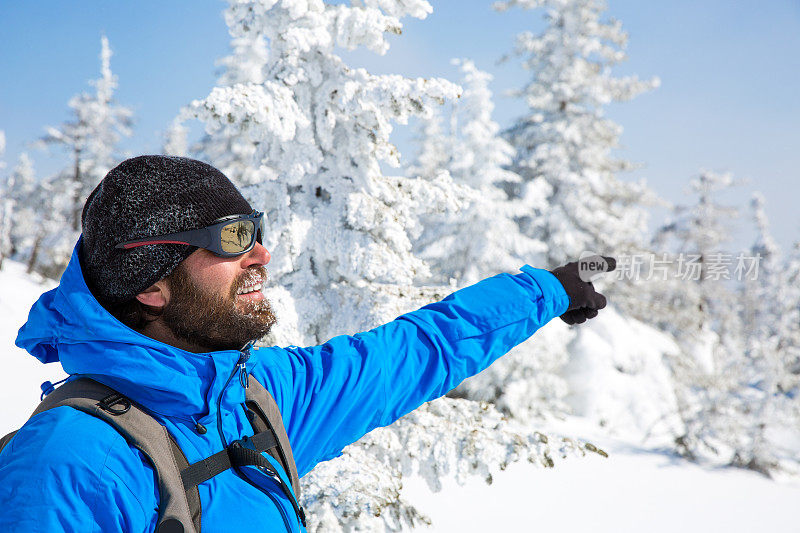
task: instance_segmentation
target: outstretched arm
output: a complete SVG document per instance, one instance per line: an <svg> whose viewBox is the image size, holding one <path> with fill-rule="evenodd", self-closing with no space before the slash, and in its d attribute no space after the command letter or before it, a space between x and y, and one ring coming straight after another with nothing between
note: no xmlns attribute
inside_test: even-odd
<svg viewBox="0 0 800 533"><path fill-rule="evenodd" d="M343 448L376 427L387 425L425 402L442 396L466 378L481 371L553 318L564 314L570 306L570 298L559 280L550 272L525 265L517 275L499 274L455 292L442 300L401 316L389 323L359 334L338 336L319 346L261 349L253 374L271 390L282 412L300 474L305 474L319 462L337 456Z"/></svg>

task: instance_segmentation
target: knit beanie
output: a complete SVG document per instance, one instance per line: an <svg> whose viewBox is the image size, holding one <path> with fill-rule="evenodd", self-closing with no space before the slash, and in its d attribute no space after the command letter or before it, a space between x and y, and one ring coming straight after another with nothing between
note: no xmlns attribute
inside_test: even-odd
<svg viewBox="0 0 800 533"><path fill-rule="evenodd" d="M217 169L203 162L186 158L155 155L145 155L126 160L110 171L88 197L82 212L82 263L87 284L101 303L115 304L125 302L168 275L197 248L181 244L155 244L126 249L114 248L121 242L201 228L224 216L250 213L253 209L228 178Z"/></svg>

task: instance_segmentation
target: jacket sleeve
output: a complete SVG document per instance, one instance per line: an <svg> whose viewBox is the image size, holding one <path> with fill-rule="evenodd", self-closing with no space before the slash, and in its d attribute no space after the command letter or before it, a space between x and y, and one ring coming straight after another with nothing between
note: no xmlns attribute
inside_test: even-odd
<svg viewBox="0 0 800 533"><path fill-rule="evenodd" d="M282 413L300 475L307 474L318 462L336 457L343 448L376 427L387 425L426 402L444 395L466 378L481 371L552 319L564 313L568 306L568 296L552 273L525 265L519 275L502 274L488 278L451 294L442 300L401 316L389 323L359 334L338 336L321 345L309 347L269 348L259 350L263 364L253 370L256 378L264 381L272 391Z"/></svg>
<svg viewBox="0 0 800 533"><path fill-rule="evenodd" d="M67 407L60 407L36 416L19 431L0 455L0 531L6 533L37 532L48 533L82 531L87 532L122 531L134 533L148 533L154 530L157 516L158 498L154 471L147 466L147 460L106 423Z"/></svg>

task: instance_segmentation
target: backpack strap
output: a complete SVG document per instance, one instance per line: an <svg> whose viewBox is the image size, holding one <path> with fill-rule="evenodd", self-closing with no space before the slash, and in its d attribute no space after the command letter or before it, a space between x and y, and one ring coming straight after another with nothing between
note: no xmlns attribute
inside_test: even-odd
<svg viewBox="0 0 800 533"><path fill-rule="evenodd" d="M280 411L273 397L252 375L248 375L245 406L255 434L236 441L229 447L207 458L190 465L181 449L163 425L131 400L107 386L88 378L81 378L69 381L48 394L31 416L62 406L69 406L105 421L121 434L130 445L140 450L155 468L159 486L159 518L155 533L200 533L202 512L198 484L203 482L228 469L250 464L260 466L275 476L281 487L287 490L277 473L259 453L265 452L281 463L290 480L294 494L286 493L302 523L306 523L304 511L298 502L300 487L298 473ZM11 441L16 431L0 439L0 451Z"/></svg>
<svg viewBox="0 0 800 533"><path fill-rule="evenodd" d="M162 425L132 401L108 387L88 378L80 378L65 383L47 396L39 405L32 416L60 406L69 406L106 422L124 437L128 444L140 450L152 464L156 472L160 496L157 533L199 533L201 512L199 494L196 485L193 491L185 491L180 472L188 466L188 462L177 444ZM10 441L11 434L2 440Z"/></svg>
<svg viewBox="0 0 800 533"><path fill-rule="evenodd" d="M248 375L248 387L246 391L246 405L251 423L256 434L253 438L257 438L261 433L268 432L273 435L277 441L277 446L266 451L281 464L288 475L296 498L300 497L300 488L299 477L288 436L282 420L282 416L275 400L262 384L251 375Z"/></svg>
<svg viewBox="0 0 800 533"><path fill-rule="evenodd" d="M15 430L4 436L5 437L0 438L0 452L3 452L2 451L11 440L17 432L19 430Z"/></svg>

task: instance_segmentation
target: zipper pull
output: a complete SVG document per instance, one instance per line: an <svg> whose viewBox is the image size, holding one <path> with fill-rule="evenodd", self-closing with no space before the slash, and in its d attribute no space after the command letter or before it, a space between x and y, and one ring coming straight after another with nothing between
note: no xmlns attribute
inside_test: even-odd
<svg viewBox="0 0 800 533"><path fill-rule="evenodd" d="M246 367L246 363L250 356L250 350L253 345L255 341L249 341L240 351L240 356L239 360L237 364L239 371L239 377L241 386L245 389L249 389L248 375Z"/></svg>
<svg viewBox="0 0 800 533"><path fill-rule="evenodd" d="M240 383L243 388L248 389L249 387L248 378L248 374L246 368L246 362L240 362L238 366L239 366L239 371Z"/></svg>

